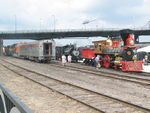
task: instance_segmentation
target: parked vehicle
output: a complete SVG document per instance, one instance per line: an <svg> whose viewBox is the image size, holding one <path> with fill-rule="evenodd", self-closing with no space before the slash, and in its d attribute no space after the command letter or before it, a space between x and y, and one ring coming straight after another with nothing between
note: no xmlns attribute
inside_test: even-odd
<svg viewBox="0 0 150 113"><path fill-rule="evenodd" d="M31 60L39 62L49 62L53 59L55 59L55 42L52 40L42 40L38 41L25 43L18 43L14 45L16 46L11 46L11 47L9 46L5 47L5 50L9 50L10 51L6 53L8 54L12 50L14 51L10 54L13 56L17 57Z"/></svg>

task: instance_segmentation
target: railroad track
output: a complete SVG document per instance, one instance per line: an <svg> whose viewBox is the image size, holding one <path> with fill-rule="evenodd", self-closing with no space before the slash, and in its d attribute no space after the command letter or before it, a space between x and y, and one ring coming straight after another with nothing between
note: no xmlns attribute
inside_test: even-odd
<svg viewBox="0 0 150 113"><path fill-rule="evenodd" d="M76 71L81 71L79 72L87 73L99 76L103 76L104 77L116 79L125 81L133 83L136 83L142 85L149 86L150 84L150 75L146 74L148 75L143 74L145 75L141 74L143 75L137 75L129 73L121 74L123 73L116 73L110 72L100 71L102 70L98 71L94 69L87 69L77 66L79 67L70 65L68 66L66 65L65 67L58 64L51 64L51 66L60 67L60 68L64 68Z"/></svg>
<svg viewBox="0 0 150 113"><path fill-rule="evenodd" d="M141 73L142 76L150 76L150 73Z"/></svg>
<svg viewBox="0 0 150 113"><path fill-rule="evenodd" d="M150 109L142 107L138 105L135 105L131 103L120 100L116 98L111 97L100 93L89 90L73 84L58 80L42 74L16 65L11 63L4 60L0 60L1 64L2 65L6 68L14 72L19 75L23 76L39 84L52 90L62 94L79 102L85 105L102 113L113 113L113 112L117 113L122 112L120 113L126 112L124 113L140 112L149 113L150 111Z"/></svg>

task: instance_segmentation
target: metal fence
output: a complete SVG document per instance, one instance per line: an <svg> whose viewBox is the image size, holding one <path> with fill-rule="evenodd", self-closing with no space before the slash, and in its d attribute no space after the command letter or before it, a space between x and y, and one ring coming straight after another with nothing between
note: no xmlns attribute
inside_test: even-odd
<svg viewBox="0 0 150 113"><path fill-rule="evenodd" d="M7 89L5 85L0 83L0 113L33 113L26 105L21 102L19 98L14 95L10 90Z"/></svg>

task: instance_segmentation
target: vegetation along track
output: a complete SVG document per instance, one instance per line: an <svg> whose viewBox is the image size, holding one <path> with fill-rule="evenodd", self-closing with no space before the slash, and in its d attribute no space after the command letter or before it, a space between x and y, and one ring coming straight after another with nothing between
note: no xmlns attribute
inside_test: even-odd
<svg viewBox="0 0 150 113"><path fill-rule="evenodd" d="M91 108L103 113L111 113L115 112L119 113L119 112L123 113L124 112L128 113L135 112L143 112L147 113L150 112L150 109L146 108L123 101L116 98L111 97L103 94L86 89L79 86L74 85L70 83L67 83L63 81L58 80L42 74L27 69L16 65L6 61L2 60L0 60L1 64L8 69L18 74L27 78L52 90L67 96L68 97L73 99Z"/></svg>
<svg viewBox="0 0 150 113"><path fill-rule="evenodd" d="M149 86L150 84L150 75L144 75L139 73L140 75L128 73L116 73L110 72L100 71L102 70L98 71L93 69L86 69L82 67L69 65L70 66L65 66L65 67L58 64L51 64L51 66L55 66L57 67L64 68L76 71L78 71L91 74L95 75L100 76L111 78L125 81L133 83L136 83L142 85Z"/></svg>

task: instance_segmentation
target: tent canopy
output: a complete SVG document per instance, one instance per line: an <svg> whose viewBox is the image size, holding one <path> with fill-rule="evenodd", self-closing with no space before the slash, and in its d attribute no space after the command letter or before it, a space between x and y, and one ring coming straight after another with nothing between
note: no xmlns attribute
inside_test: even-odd
<svg viewBox="0 0 150 113"><path fill-rule="evenodd" d="M137 52L150 52L150 46L145 46L147 47L143 47L137 50Z"/></svg>

